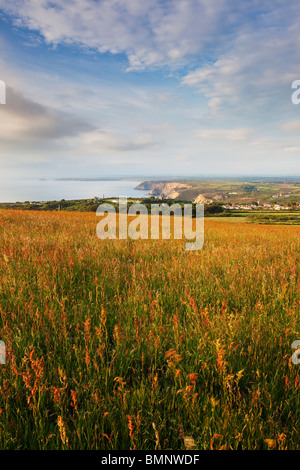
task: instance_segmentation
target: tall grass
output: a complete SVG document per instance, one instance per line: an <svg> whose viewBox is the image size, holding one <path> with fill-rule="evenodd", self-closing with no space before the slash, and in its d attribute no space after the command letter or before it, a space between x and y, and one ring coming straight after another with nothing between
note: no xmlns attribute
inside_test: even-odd
<svg viewBox="0 0 300 470"><path fill-rule="evenodd" d="M182 240L99 240L96 236L96 214L6 211L0 213L0 337L7 345L7 365L0 365L0 449L7 449L273 449L300 449L299 367L291 362L291 343L299 338L300 273L300 227L266 226L205 220L205 244L201 251L187 252Z"/></svg>

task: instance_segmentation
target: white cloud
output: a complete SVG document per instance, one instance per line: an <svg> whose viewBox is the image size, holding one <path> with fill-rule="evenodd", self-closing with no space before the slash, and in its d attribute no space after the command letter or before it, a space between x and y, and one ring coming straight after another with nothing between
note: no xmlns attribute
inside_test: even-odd
<svg viewBox="0 0 300 470"><path fill-rule="evenodd" d="M151 171L154 162L175 172L179 166L172 167L173 162L191 161L197 170L208 168L220 171L234 165L239 171L256 166L276 171L284 166L289 158L293 165L298 146L296 133L300 130L296 106L291 105L291 82L299 78L300 48L298 47L300 36L299 1L284 2L280 0L244 0L240 2L233 0L108 0L0 0L0 8L13 17L14 25L22 27L22 38L30 40L30 45L43 40L51 47L59 44L74 45L89 53L91 48L100 54L87 54L81 63L85 63L86 57L92 57L93 64L79 76L78 68L74 67L74 75L66 73L61 66L60 58L67 55L64 50L59 58L53 53L48 67L58 66L52 78L43 63L37 64L39 55L22 74L22 59L16 67L14 59L18 54L6 55L4 61L11 64L6 77L15 75L9 82L14 88L16 104L0 109L2 128L0 134L2 148L10 145L11 153L19 156L22 145L26 145L28 161L37 148L41 159L50 160L52 146L57 144L54 160L64 159L69 162L79 161L84 166L90 161L107 164L111 161L123 162L144 160L140 172L148 165ZM95 58L107 53L125 55L128 59L124 67L124 56L113 71L111 82L104 73L95 79ZM168 67L168 78L163 74L148 75L144 83L142 74L132 77L128 74L120 81L119 64L128 72ZM70 67L76 62L75 54L69 61ZM184 85L175 89L176 78ZM275 153L278 166L271 166ZM10 46L18 50L18 40ZM23 95L16 93L15 89L22 89ZM276 119L282 124L270 125Z"/></svg>
<svg viewBox="0 0 300 470"><path fill-rule="evenodd" d="M181 84L196 88L207 97L210 110L216 112L229 106L243 106L246 110L255 107L264 108L270 101L287 99L283 91L297 77L300 58L300 50L297 46L300 38L300 18L297 0L292 0L287 3L280 0L265 0L262 4L254 0L239 2L232 0L221 0L214 2L207 0L151 0L151 2L134 0L74 0L70 1L54 0L0 0L0 7L14 18L14 24L39 32L48 44L74 44L85 49L90 48L100 53L125 54L128 60L127 71L141 71L147 68L168 66L173 69L188 66L190 71L181 78Z"/></svg>
<svg viewBox="0 0 300 470"><path fill-rule="evenodd" d="M287 147L283 149L286 152L292 152L290 153L296 152L300 154L300 147Z"/></svg>
<svg viewBox="0 0 300 470"><path fill-rule="evenodd" d="M202 129L196 131L196 136L201 139L216 140L224 139L230 141L237 142L246 141L250 138L253 133L253 130L249 128L241 128L237 129Z"/></svg>
<svg viewBox="0 0 300 470"><path fill-rule="evenodd" d="M109 129L104 130L97 130L86 134L81 141L81 145L84 147L87 153L94 153L101 154L107 152L111 153L120 152L120 153L127 152L132 152L151 149L155 146L157 142L153 135L149 132L136 132L132 135L122 132Z"/></svg>
<svg viewBox="0 0 300 470"><path fill-rule="evenodd" d="M285 131L299 131L300 129L300 120L298 120L294 121L288 122L282 125L282 129Z"/></svg>
<svg viewBox="0 0 300 470"><path fill-rule="evenodd" d="M66 137L75 136L93 130L93 126L82 119L67 113L57 111L33 101L25 96L20 92L11 87L7 87L7 105L0 107L0 117L1 121L0 132L0 136L2 147L9 145L15 146L40 142L52 141Z"/></svg>
<svg viewBox="0 0 300 470"><path fill-rule="evenodd" d="M216 36L221 40L228 35L228 29L244 14L241 8L236 6L234 0L219 0L217 5L207 0L184 0L170 1L150 0L152 2L132 0L76 0L70 1L50 0L0 0L0 7L6 12L14 17L15 25L38 31L49 44L72 43L97 50L101 53L124 53L128 56L129 64L129 70L138 70L146 67L167 65L174 66L186 64L193 56L206 53L207 49L214 49ZM234 8L239 13L235 16L229 13Z"/></svg>
<svg viewBox="0 0 300 470"><path fill-rule="evenodd" d="M264 2L266 12L255 15L256 19L250 18L248 25L241 21L235 32L231 41L227 40L225 49L219 53L216 59L200 66L184 75L181 81L182 85L193 87L205 95L212 110L230 112L231 107L237 112L243 111L243 117L251 113L257 116L263 111L272 113L275 106L279 109L283 106L287 108L290 104L290 98L289 91L292 81L299 76L300 49L297 45L300 38L300 17L296 2L283 3L275 1L272 7L269 2ZM258 6L256 2L251 2L254 8Z"/></svg>

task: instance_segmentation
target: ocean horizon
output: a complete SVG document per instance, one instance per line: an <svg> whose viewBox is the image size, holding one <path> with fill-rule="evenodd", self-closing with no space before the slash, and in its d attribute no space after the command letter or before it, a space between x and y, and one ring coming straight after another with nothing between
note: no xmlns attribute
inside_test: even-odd
<svg viewBox="0 0 300 470"><path fill-rule="evenodd" d="M9 203L31 201L50 201L54 200L59 201L63 199L67 200L82 199L89 199L95 197L105 198L116 197L132 197L137 198L146 196L148 191L134 189L143 181L139 180L97 180L36 179L19 179L21 180L1 181L0 188L0 203Z"/></svg>

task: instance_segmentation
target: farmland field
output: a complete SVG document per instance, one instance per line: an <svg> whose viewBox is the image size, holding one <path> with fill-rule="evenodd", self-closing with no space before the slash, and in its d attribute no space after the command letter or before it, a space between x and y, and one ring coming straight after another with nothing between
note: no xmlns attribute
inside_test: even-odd
<svg viewBox="0 0 300 470"><path fill-rule="evenodd" d="M185 251L183 240L99 240L96 236L96 213L0 210L0 339L6 343L7 361L0 366L0 449L177 449L300 449L300 398L299 366L292 363L292 342L299 339L300 273L300 226L263 225L206 219L204 249L194 252Z"/></svg>

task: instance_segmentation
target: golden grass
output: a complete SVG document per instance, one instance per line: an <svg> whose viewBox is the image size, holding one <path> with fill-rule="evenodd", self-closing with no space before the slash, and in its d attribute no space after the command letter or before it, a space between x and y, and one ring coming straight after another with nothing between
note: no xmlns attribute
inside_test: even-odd
<svg viewBox="0 0 300 470"><path fill-rule="evenodd" d="M300 227L268 226L206 220L204 249L194 252L185 251L183 240L99 240L96 236L96 214L40 212L0 211L0 339L6 342L8 364L0 366L0 448L6 449L299 449L299 367L291 362L291 343L299 338L299 285Z"/></svg>

